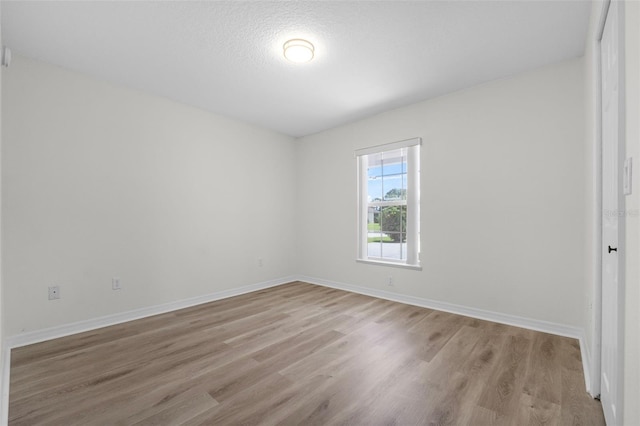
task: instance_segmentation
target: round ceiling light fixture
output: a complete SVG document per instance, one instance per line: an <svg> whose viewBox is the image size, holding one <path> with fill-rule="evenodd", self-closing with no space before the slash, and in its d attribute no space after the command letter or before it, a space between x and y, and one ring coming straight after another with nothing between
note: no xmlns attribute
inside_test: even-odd
<svg viewBox="0 0 640 426"><path fill-rule="evenodd" d="M293 39L288 41L283 45L284 55L286 59L292 62L296 63L300 63L309 62L314 56L314 48L313 44L306 40L302 39Z"/></svg>

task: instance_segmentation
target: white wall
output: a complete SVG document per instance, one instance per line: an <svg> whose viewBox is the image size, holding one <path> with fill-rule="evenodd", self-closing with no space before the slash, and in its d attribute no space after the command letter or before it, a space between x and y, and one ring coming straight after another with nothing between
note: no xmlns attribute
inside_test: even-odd
<svg viewBox="0 0 640 426"><path fill-rule="evenodd" d="M584 327L585 274L585 173L587 150L584 140L583 60L576 59L417 104L301 139L297 146L298 213L297 234L298 272L315 278L383 290L512 315L577 327ZM355 149L412 137L423 137L421 187L422 271L356 263L356 176ZM388 275L394 275L395 288L385 287Z"/></svg>
<svg viewBox="0 0 640 426"><path fill-rule="evenodd" d="M640 25L640 3L628 0L625 4L625 61L626 157L633 157L634 165L633 193L626 197L625 261L625 299L624 364L624 386L623 425L640 425L640 275Z"/></svg>
<svg viewBox="0 0 640 426"><path fill-rule="evenodd" d="M16 55L10 68L3 70L2 227L4 292L7 336L253 284L290 275L292 270L294 187L294 139L156 97L114 85ZM61 300L47 301L47 286L61 285ZM122 291L111 291L111 277L121 277ZM264 267L258 267L257 257L264 258Z"/></svg>

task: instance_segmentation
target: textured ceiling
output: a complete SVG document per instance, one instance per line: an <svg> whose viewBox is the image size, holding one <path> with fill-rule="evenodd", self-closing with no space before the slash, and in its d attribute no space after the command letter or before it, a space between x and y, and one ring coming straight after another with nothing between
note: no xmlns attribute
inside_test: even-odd
<svg viewBox="0 0 640 426"><path fill-rule="evenodd" d="M2 2L2 42L19 54L46 61L297 137L310 134L404 105L583 54L591 4L583 1L479 1L350 1L276 2L216 1L110 2L80 1ZM282 54L282 44L290 38L306 38L316 45L316 58L304 65L287 63Z"/></svg>

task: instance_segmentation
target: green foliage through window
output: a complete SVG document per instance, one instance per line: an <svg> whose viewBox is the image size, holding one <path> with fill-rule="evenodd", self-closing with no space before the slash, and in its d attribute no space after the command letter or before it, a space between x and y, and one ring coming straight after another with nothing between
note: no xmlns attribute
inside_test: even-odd
<svg viewBox="0 0 640 426"><path fill-rule="evenodd" d="M381 231L386 234L395 242L400 242L405 240L406 230L406 206L388 206L384 207L381 207L380 214Z"/></svg>

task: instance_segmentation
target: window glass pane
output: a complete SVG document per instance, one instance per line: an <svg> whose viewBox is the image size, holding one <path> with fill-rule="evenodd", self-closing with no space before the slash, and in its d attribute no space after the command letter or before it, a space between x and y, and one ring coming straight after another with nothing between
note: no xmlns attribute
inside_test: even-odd
<svg viewBox="0 0 640 426"><path fill-rule="evenodd" d="M383 197L383 187L382 189L383 181L382 158L382 153L378 154L373 154L368 156L367 180L368 198L369 202L374 201L381 201Z"/></svg>
<svg viewBox="0 0 640 426"><path fill-rule="evenodd" d="M379 207L368 207L367 222L367 229L369 233L374 233L380 231L380 214Z"/></svg>
<svg viewBox="0 0 640 426"><path fill-rule="evenodd" d="M382 244L381 253L381 257L385 259L394 260L406 260L406 248L404 247L406 244L398 242L395 242L395 240L400 240L401 237L397 236L393 234L388 235L392 238L393 241Z"/></svg>
<svg viewBox="0 0 640 426"><path fill-rule="evenodd" d="M406 220L407 206L386 206L380 207L379 218L380 230L388 236L395 242L399 242L405 237L406 229Z"/></svg>
<svg viewBox="0 0 640 426"><path fill-rule="evenodd" d="M406 165L407 159L406 148L382 153L382 159L381 170L383 185L382 192L384 201L402 200L406 199Z"/></svg>
<svg viewBox="0 0 640 426"><path fill-rule="evenodd" d="M383 197L383 180L380 178L375 179L369 178L368 183L368 201L371 202L382 201Z"/></svg>
<svg viewBox="0 0 640 426"><path fill-rule="evenodd" d="M385 176L383 183L382 193L384 194L384 201L406 200L406 186L404 186L406 181L401 174L397 175Z"/></svg>
<svg viewBox="0 0 640 426"><path fill-rule="evenodd" d="M376 242L371 242L369 243L368 244L368 252L367 254L369 258L381 258L382 248L382 243Z"/></svg>

